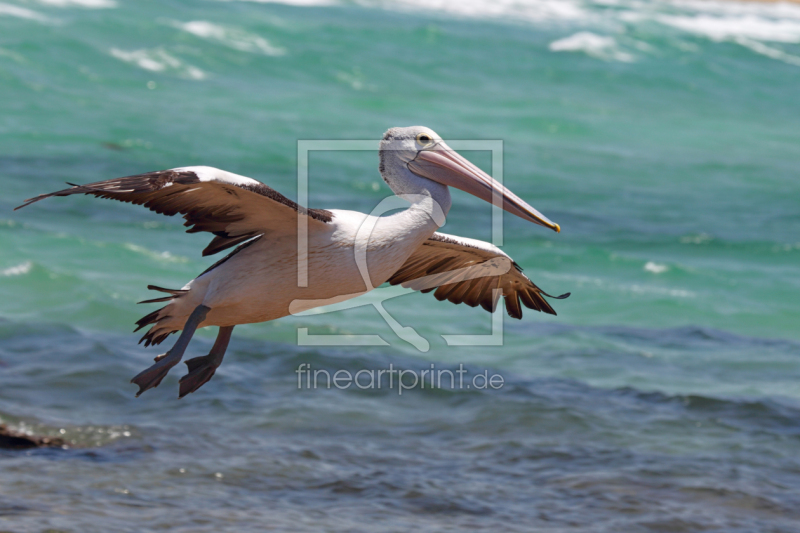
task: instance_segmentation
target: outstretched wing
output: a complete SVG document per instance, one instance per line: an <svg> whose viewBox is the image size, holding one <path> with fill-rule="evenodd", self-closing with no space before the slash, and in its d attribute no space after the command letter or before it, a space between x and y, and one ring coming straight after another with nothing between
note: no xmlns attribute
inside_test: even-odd
<svg viewBox="0 0 800 533"><path fill-rule="evenodd" d="M569 293L556 297L545 293L523 274L521 268L506 254L494 245L481 241L439 233L435 233L418 248L405 263L389 280L390 285L398 285L426 293L435 290L434 297L441 301L446 299L455 304L465 303L473 307L479 305L491 313L495 310L500 296L504 296L507 313L513 318L522 319L522 304L531 309L555 315L556 313L543 296L559 299L569 297Z"/></svg>
<svg viewBox="0 0 800 533"><path fill-rule="evenodd" d="M203 251L204 256L214 254L243 242L257 235L296 231L298 214L307 216L310 224L325 224L332 220L332 212L305 208L257 180L210 167L196 166L159 171L82 185L28 199L18 209L52 196L68 196L74 194L87 194L145 206L153 211L170 216L182 213L189 233L206 231L216 236Z"/></svg>

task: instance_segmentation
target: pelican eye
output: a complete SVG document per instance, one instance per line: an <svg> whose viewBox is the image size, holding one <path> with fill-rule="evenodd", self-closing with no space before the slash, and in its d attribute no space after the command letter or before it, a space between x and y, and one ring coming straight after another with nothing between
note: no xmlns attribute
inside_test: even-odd
<svg viewBox="0 0 800 533"><path fill-rule="evenodd" d="M431 136L426 133L419 133L416 137L416 139L417 143L423 147L425 147L430 146L433 142L433 140Z"/></svg>

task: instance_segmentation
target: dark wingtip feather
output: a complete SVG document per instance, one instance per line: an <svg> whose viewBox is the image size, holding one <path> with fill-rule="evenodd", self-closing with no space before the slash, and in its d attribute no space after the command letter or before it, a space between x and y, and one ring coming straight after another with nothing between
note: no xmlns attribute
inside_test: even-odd
<svg viewBox="0 0 800 533"><path fill-rule="evenodd" d="M252 238L254 234L252 232L238 237L229 237L215 236L215 237L202 252L202 256L207 257L205 256L213 255L219 252L237 245Z"/></svg>
<svg viewBox="0 0 800 533"><path fill-rule="evenodd" d="M521 300L524 305L529 308L537 311L541 311L541 305L537 301L532 295L532 291L526 290L522 290L519 294Z"/></svg>
<svg viewBox="0 0 800 533"><path fill-rule="evenodd" d="M138 320L136 323L138 327L134 331L134 332L138 331L144 327L151 324L155 323L159 320L158 315L165 308L161 308L152 312Z"/></svg>
<svg viewBox="0 0 800 533"><path fill-rule="evenodd" d="M558 315L555 311L544 298L538 288L534 288L520 293L520 296L524 305L529 308L552 315Z"/></svg>
<svg viewBox="0 0 800 533"><path fill-rule="evenodd" d="M556 299L560 299L559 300L568 298L571 294L570 292L562 294L563 295L558 296L554 296L549 294L545 292L540 290L541 294L550 298Z"/></svg>
<svg viewBox="0 0 800 533"><path fill-rule="evenodd" d="M216 253L240 242L247 241L241 244L230 253L209 267L198 276L199 277L215 269L243 250L260 240L264 234L251 238L253 234L249 234L238 238L230 239L231 243L229 245L221 246L211 252ZM209 246L209 247L220 238L216 237ZM208 248L202 253L205 255Z"/></svg>
<svg viewBox="0 0 800 533"><path fill-rule="evenodd" d="M153 285L147 285L147 289L166 293L170 294L174 296L179 296L188 292L188 290L178 289L169 289Z"/></svg>
<svg viewBox="0 0 800 533"><path fill-rule="evenodd" d="M176 332L176 330L156 336L154 336L154 331L151 329L140 339L138 344L145 342L144 346L146 347L158 345L164 341L169 335Z"/></svg>
<svg viewBox="0 0 800 533"><path fill-rule="evenodd" d="M168 296L166 297L158 298L137 302L137 304L141 304L154 303L170 301L173 299L173 296Z"/></svg>
<svg viewBox="0 0 800 533"><path fill-rule="evenodd" d="M38 197L33 197L35 198L31 198L25 199L23 203L13 209L15 211L27 206L35 202L40 198Z"/></svg>

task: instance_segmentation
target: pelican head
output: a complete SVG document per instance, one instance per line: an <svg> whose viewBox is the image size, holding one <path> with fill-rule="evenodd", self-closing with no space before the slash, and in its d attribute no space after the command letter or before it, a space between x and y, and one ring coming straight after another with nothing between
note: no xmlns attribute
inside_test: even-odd
<svg viewBox="0 0 800 533"><path fill-rule="evenodd" d="M499 196L499 205L506 211L526 220L559 232L561 228L517 196L512 192L452 149L432 129L422 126L391 128L385 133L380 145L380 171L383 178L396 194L417 194L437 188L454 187L491 203L495 193Z"/></svg>

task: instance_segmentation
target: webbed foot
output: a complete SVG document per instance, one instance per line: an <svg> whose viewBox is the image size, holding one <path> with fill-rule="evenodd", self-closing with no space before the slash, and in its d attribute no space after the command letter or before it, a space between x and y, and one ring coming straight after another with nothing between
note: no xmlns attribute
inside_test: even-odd
<svg viewBox="0 0 800 533"><path fill-rule="evenodd" d="M185 361L185 363L189 369L189 373L181 378L180 383L179 398L182 398L188 394L193 393L212 378L221 361L219 357L210 354L205 356L195 358Z"/></svg>
<svg viewBox="0 0 800 533"><path fill-rule="evenodd" d="M139 386L139 390L136 394L137 398L148 389L157 387L172 367L180 361L168 358L170 351L156 358L156 363L134 377L131 382Z"/></svg>

